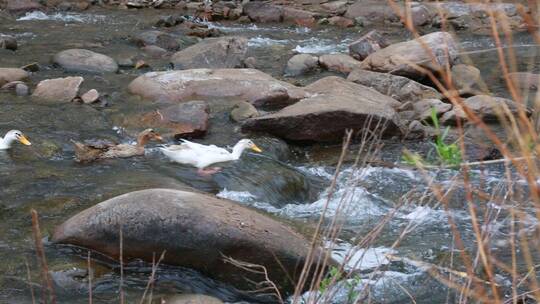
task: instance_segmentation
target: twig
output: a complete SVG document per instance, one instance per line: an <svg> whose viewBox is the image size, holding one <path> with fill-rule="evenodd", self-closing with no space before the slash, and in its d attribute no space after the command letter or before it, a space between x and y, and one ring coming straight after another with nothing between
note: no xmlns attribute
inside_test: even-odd
<svg viewBox="0 0 540 304"><path fill-rule="evenodd" d="M91 304L93 303L92 290L92 280L93 272L91 266L91 253L92 252L88 251L87 255L87 259L88 277L88 284L89 300L89 304Z"/></svg>
<svg viewBox="0 0 540 304"><path fill-rule="evenodd" d="M38 213L35 209L31 209L32 225L33 236L34 238L36 250L41 265L42 273L42 279L47 288L49 295L49 299L52 304L56 304L56 299L53 286L52 280L50 276L45 254L43 245L42 241L42 237L39 225ZM46 302L46 298L42 299L47 303Z"/></svg>
<svg viewBox="0 0 540 304"><path fill-rule="evenodd" d="M161 263L164 258L166 251L167 250L164 250L161 255L156 264L155 261L155 253L153 253L153 259L151 275L148 282L139 304L143 304L144 300L149 289L154 287L153 286L155 281L155 276L160 263ZM151 302L152 298L150 295L149 299L149 303Z"/></svg>
<svg viewBox="0 0 540 304"><path fill-rule="evenodd" d="M28 287L29 285L32 300L32 304L34 304L36 303L35 299L35 295L33 287L31 281L31 274L30 269L27 258L25 256L25 262L27 274Z"/></svg>

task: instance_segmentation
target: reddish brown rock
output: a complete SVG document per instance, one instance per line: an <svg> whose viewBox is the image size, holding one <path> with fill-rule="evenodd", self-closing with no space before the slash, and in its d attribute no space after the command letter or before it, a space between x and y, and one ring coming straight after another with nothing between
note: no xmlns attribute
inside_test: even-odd
<svg viewBox="0 0 540 304"><path fill-rule="evenodd" d="M175 139L186 138L196 138L203 137L207 132L209 125L209 108L206 102L202 101L191 101L182 104L174 105L159 109L143 115L140 119L140 124L146 127L157 129L162 135L175 137Z"/></svg>
<svg viewBox="0 0 540 304"><path fill-rule="evenodd" d="M335 16L330 18L329 17L328 22L331 26L332 25L344 28L350 27L354 26L354 20L347 18L339 16Z"/></svg>
<svg viewBox="0 0 540 304"><path fill-rule="evenodd" d="M356 60L350 56L345 54L326 54L328 55L323 55L319 57L319 64L324 68L328 70L342 73L347 74L354 70L360 68L361 62Z"/></svg>

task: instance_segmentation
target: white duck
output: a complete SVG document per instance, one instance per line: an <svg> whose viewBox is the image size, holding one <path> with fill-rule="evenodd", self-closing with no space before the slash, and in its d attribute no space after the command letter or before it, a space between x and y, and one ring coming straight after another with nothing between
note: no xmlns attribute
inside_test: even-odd
<svg viewBox="0 0 540 304"><path fill-rule="evenodd" d="M21 131L17 130L11 130L6 133L4 137L0 137L0 150L5 150L10 149L13 142L17 141L25 145L31 145L30 141L29 141Z"/></svg>
<svg viewBox="0 0 540 304"><path fill-rule="evenodd" d="M263 151L249 139L242 139L234 146L231 152L223 148L212 145L204 145L192 142L186 140L182 140L182 144L178 145L172 145L160 148L164 155L173 161L183 164L188 164L198 168L198 173L202 175L209 175L217 172L221 169L218 166L210 169L204 169L212 164L229 161L238 160L241 156L244 150L248 148L256 152L261 152Z"/></svg>

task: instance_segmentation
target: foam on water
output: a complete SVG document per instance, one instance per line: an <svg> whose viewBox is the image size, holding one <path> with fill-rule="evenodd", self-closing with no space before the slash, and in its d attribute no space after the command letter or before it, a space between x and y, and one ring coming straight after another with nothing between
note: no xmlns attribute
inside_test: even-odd
<svg viewBox="0 0 540 304"><path fill-rule="evenodd" d="M251 47L265 47L273 45L286 45L288 42L288 40L282 40L272 39L267 37L263 37L259 35L259 36L251 38L248 41L248 46Z"/></svg>
<svg viewBox="0 0 540 304"><path fill-rule="evenodd" d="M330 242L325 247L332 249L332 256L338 263L343 265L347 271L358 270L365 270L374 269L380 266L389 264L391 261L386 256L386 254L394 254L397 252L390 248L383 247L359 248L348 243L344 242L335 244Z"/></svg>
<svg viewBox="0 0 540 304"><path fill-rule="evenodd" d="M94 15L71 13L56 13L48 15L40 11L32 11L34 12L29 12L25 15L17 19L17 21L47 20L52 21L74 22L85 23L94 23L101 22L105 20L105 16L99 15Z"/></svg>
<svg viewBox="0 0 540 304"><path fill-rule="evenodd" d="M346 52L348 48L348 44L352 41L348 40L343 40L341 43L337 44L334 41L326 39L321 39L313 37L305 40L299 41L299 44L292 50L298 53L319 54L324 54Z"/></svg>

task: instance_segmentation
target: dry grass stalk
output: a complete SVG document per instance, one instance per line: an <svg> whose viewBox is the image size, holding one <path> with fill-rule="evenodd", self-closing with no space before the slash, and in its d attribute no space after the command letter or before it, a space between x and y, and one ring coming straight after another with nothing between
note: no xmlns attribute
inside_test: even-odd
<svg viewBox="0 0 540 304"><path fill-rule="evenodd" d="M41 266L42 281L44 286L46 286L46 289L43 289L43 300L46 304L48 300L52 304L56 304L56 298L51 277L49 271L42 241L42 237L40 228L39 223L38 213L35 209L31 209L32 225L32 229L36 252ZM48 296L45 295L48 293Z"/></svg>

